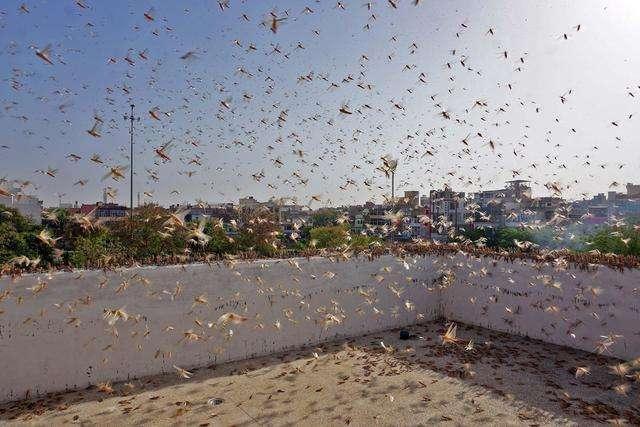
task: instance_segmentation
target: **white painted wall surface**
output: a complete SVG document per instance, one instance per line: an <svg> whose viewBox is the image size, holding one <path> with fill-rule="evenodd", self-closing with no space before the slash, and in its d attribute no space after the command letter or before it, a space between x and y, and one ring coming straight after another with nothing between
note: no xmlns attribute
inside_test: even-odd
<svg viewBox="0 0 640 427"><path fill-rule="evenodd" d="M640 357L640 270L615 271L605 266L589 272L574 268L560 269L519 261L512 263L459 255L451 256L407 257L407 265L392 256L336 262L323 258L238 262L231 268L221 264L134 268L105 273L101 271L60 272L49 275L26 275L12 282L8 277L0 279L0 400L8 400L55 391L81 388L104 381L115 381L173 371L172 365L188 368L238 360L318 343L340 337L356 336L441 317L594 352L602 335L619 334L606 353L625 359ZM133 318L110 327L103 317L103 310L122 308ZM220 328L215 324L219 316L230 311L251 318L245 323ZM437 283L444 272L451 272L452 283L440 290ZM328 312L338 317L342 323L325 327L323 320ZM196 341L185 340L184 333L190 330L202 338ZM209 304L195 303L198 296L205 296ZM40 281L47 286L38 292ZM182 293L174 294L178 283Z"/></svg>
<svg viewBox="0 0 640 427"><path fill-rule="evenodd" d="M452 320L539 339L551 343L594 352L607 335L620 335L603 353L628 360L640 357L640 269L620 271L599 265L588 271L572 267L565 269L548 264L538 265L529 261L516 261L512 263L485 258L480 258L458 255L452 258L440 258L437 264L444 269L449 269L454 273L455 279L449 288L441 292L443 316Z"/></svg>
<svg viewBox="0 0 640 427"><path fill-rule="evenodd" d="M174 371L173 364L186 369L277 352L341 337L351 336L413 324L421 318L432 319L438 315L438 292L428 290L437 272L424 270L424 257L406 258L409 269L391 255L376 260L356 259L345 262L333 262L327 258L292 259L300 268L286 260L239 262L232 268L221 264L134 268L105 273L101 271L60 272L47 275L26 275L13 282L7 278L0 279L0 293L10 291L0 303L0 359L0 400L9 400L61 390L82 388L99 382L124 380L141 376ZM251 318L242 324L219 327L215 324L219 316L229 311ZM111 328L103 317L103 310L122 308L132 317L126 322L121 319ZM342 322L326 327L322 322L328 312L337 316ZM203 338L195 341L184 339L185 331L191 331ZM210 304L195 303L198 296L204 296ZM405 300L414 303L415 309L405 306ZM47 286L37 293L39 281ZM174 295L178 283L182 290L179 295ZM398 297L391 289L404 290ZM369 301L360 291L370 295Z"/></svg>

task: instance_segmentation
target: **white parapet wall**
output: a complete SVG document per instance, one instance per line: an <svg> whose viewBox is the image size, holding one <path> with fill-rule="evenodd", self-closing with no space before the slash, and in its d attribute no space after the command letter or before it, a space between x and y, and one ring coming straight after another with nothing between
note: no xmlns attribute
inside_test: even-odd
<svg viewBox="0 0 640 427"><path fill-rule="evenodd" d="M435 259L438 267L447 272L450 282L440 294L442 315L448 319L533 338L552 343L629 360L640 357L640 269L615 270L609 267L596 265L583 269L557 262L540 264L525 260L506 261L462 255Z"/></svg>
<svg viewBox="0 0 640 427"><path fill-rule="evenodd" d="M143 267L109 271L84 271L29 275L12 280L6 277L0 280L0 368L3 373L0 382L0 400L12 400L62 390L83 388L100 382L117 381L148 375L175 371L173 365L186 369L263 355L343 337L348 337L413 324L423 319L429 320L439 316L439 298L432 284L439 272L425 269L425 258L419 256L399 260L389 255L371 260L362 258L340 261L324 258L246 261L233 263L195 264L184 266ZM219 324L217 319L226 312L249 318L240 324ZM121 309L129 318L118 318L112 326L104 316L105 311Z"/></svg>
<svg viewBox="0 0 640 427"><path fill-rule="evenodd" d="M25 275L16 279L0 278L0 401L83 387L102 382L125 380L142 376L175 371L173 365L188 369L278 352L343 337L351 337L444 317L450 320L526 336L593 352L599 349L606 354L630 360L640 355L640 270L619 271L600 266L585 270L570 266L533 263L519 260L511 262L459 254L455 255L360 258L340 261L326 258L251 261L121 269L114 271L83 271ZM248 319L240 324L220 324L219 317L230 312ZM104 312L121 309L122 316L111 325Z"/></svg>

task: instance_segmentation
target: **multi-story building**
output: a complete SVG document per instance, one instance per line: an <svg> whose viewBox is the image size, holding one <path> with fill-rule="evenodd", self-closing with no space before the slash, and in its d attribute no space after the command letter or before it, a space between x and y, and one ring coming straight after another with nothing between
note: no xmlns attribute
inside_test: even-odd
<svg viewBox="0 0 640 427"><path fill-rule="evenodd" d="M284 235L289 236L296 230L300 228L302 224L309 222L311 212L308 208L294 204L284 204L280 205L276 205L273 209L278 217L278 221Z"/></svg>
<svg viewBox="0 0 640 427"><path fill-rule="evenodd" d="M366 224L373 226L384 226L390 224L389 213L392 209L392 207L387 205L376 204L370 203L365 204L362 212L364 216L364 220Z"/></svg>
<svg viewBox="0 0 640 427"><path fill-rule="evenodd" d="M199 221L205 219L219 219L226 223L237 218L237 212L233 204L234 203L221 203L221 204L202 206L187 206L188 212L185 217L185 221Z"/></svg>
<svg viewBox="0 0 640 427"><path fill-rule="evenodd" d="M128 213L129 209L125 206L120 205L115 203L98 203L95 215L98 218L113 219L117 219L125 217Z"/></svg>
<svg viewBox="0 0 640 427"><path fill-rule="evenodd" d="M498 228L508 226L515 226L524 222L528 222L534 220L534 214L532 214L533 199L532 197L531 188L526 180L513 180L507 182L505 189L491 190L487 190L475 193L472 201L480 207L475 213L474 226L479 227L491 227Z"/></svg>
<svg viewBox="0 0 640 427"><path fill-rule="evenodd" d="M430 207L426 206L424 207L419 207L414 209L408 223L408 229L411 238L432 238L432 233Z"/></svg>
<svg viewBox="0 0 640 427"><path fill-rule="evenodd" d="M241 212L250 212L255 210L261 207L263 204L255 199L253 196L247 196L249 197L240 198L238 203L238 207Z"/></svg>
<svg viewBox="0 0 640 427"><path fill-rule="evenodd" d="M627 194L627 198L630 199L640 199L640 184L636 184L628 183L626 185Z"/></svg>
<svg viewBox="0 0 640 427"><path fill-rule="evenodd" d="M22 215L30 219L34 223L41 224L42 218L43 203L34 196L21 194L19 189L12 188L14 189L9 190L10 196L0 196L0 205L15 209Z"/></svg>
<svg viewBox="0 0 640 427"><path fill-rule="evenodd" d="M77 201L74 206L75 207L66 208L70 214L92 215L96 218L108 220L115 220L123 218L128 214L130 208L114 203L108 203L98 202L91 204L86 204L84 203L78 207Z"/></svg>
<svg viewBox="0 0 640 427"><path fill-rule="evenodd" d="M625 218L636 217L640 217L640 185L628 183L626 186L626 193L620 192L610 191L606 194L600 193L589 199L578 200L571 203L571 212L570 214L573 219L579 220L587 224L601 225L612 217L620 217Z"/></svg>
<svg viewBox="0 0 640 427"><path fill-rule="evenodd" d="M531 210L535 213L535 219L543 222L547 222L551 220L555 216L559 209L565 207L566 203L563 198L555 197L542 197L533 199Z"/></svg>
<svg viewBox="0 0 640 427"><path fill-rule="evenodd" d="M633 199L628 199L618 203L615 209L616 214L623 217L640 217L640 198Z"/></svg>
<svg viewBox="0 0 640 427"><path fill-rule="evenodd" d="M431 216L433 224L443 219L449 223L457 230L464 226L465 208L465 192L456 192L445 186L444 190L430 190L430 197L431 203L430 210Z"/></svg>
<svg viewBox="0 0 640 427"><path fill-rule="evenodd" d="M361 214L355 214L351 219L352 227L352 231L355 233L362 233L365 227L365 220L363 215Z"/></svg>
<svg viewBox="0 0 640 427"><path fill-rule="evenodd" d="M404 197L402 201L403 203L404 204L413 208L417 208L420 204L420 196L419 191L415 191L411 190L413 191L405 191L404 193Z"/></svg>

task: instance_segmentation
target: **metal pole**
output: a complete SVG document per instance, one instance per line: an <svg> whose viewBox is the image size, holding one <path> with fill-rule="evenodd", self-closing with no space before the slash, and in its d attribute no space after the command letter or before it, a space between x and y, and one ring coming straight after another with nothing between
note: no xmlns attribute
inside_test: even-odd
<svg viewBox="0 0 640 427"><path fill-rule="evenodd" d="M395 204L395 198L394 187L394 183L395 171L392 171L391 175L392 183L392 204L396 205Z"/></svg>
<svg viewBox="0 0 640 427"><path fill-rule="evenodd" d="M134 153L133 149L134 145L134 104L131 104L130 127L130 218L132 222L133 216L133 186L134 164Z"/></svg>
<svg viewBox="0 0 640 427"><path fill-rule="evenodd" d="M134 109L135 105L132 103L130 106L131 111L129 116L124 115L124 119L130 121L130 210L129 216L130 218L131 236L133 239L133 231L134 233L133 224L133 189L134 167L134 121L139 121L140 118L134 116Z"/></svg>
<svg viewBox="0 0 640 427"><path fill-rule="evenodd" d="M130 219L133 220L133 188L134 166L134 122L140 120L140 118L134 116L134 109L135 105L133 103L129 105L131 110L130 115L124 115L123 117L126 122L126 120L130 121Z"/></svg>

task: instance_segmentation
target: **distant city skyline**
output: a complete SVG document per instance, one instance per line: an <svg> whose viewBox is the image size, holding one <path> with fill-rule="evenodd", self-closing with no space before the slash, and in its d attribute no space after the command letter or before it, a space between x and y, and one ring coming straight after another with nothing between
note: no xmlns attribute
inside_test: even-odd
<svg viewBox="0 0 640 427"><path fill-rule="evenodd" d="M47 204L99 201L105 185L117 190L116 201L128 204L128 127L123 117L132 101L142 119L136 137L135 188L143 200L165 205L198 201L225 202L253 194L258 200L295 196L302 205L316 195L315 206L359 204L391 194L390 181L377 169L386 153L399 159L395 193L415 189L424 194L447 183L455 190L469 192L498 188L512 178L530 179L535 195L549 195L544 184L557 183L567 200L609 191L623 191L626 182L639 183L640 151L637 144L640 61L635 53L640 39L640 4L632 1L562 3L547 1L520 3L517 8L499 1L438 3L399 1L397 10L385 2L373 2L370 10L360 2L343 2L344 10L334 2L282 1L275 3L231 1L223 11L216 2L196 1L156 4L118 0L110 2L86 1L86 8L69 2L11 0L0 6L0 53L4 87L0 117L0 177L32 182L23 192L36 195ZM272 12L281 20L276 32L270 31ZM114 167L126 177L117 181L107 175Z"/></svg>
<svg viewBox="0 0 640 427"><path fill-rule="evenodd" d="M237 204L239 200L246 198L253 198L258 202L280 201L286 204L290 204L302 206L309 206L304 202L299 202L296 196L286 197L274 197L266 199L260 199L251 194L239 195L236 199L222 200L194 200L164 205L154 200L147 200L143 202L143 199L136 194L134 197L134 207L141 206L147 203L157 204L164 206L190 205L194 206L200 203L207 205ZM609 188L599 191L595 190L589 197L577 198L566 198L555 195L550 191L540 194L534 193L530 196L535 199L549 197L557 197L570 202L585 200L589 200L600 194L606 196L610 193L623 194L627 194L629 191L628 187L631 186L634 192L640 194L640 184L632 183L623 183L620 187L615 189ZM107 198L105 202L105 194L101 193L100 198L83 200L65 200L59 199L56 203L48 205L45 202L45 207L55 208L56 207L69 207L95 204L96 203L111 203L126 206L128 207L128 200L122 200ZM404 193L410 193L417 192L419 205L421 199L429 197L431 191L437 191L445 189L444 185L443 187L426 191L424 193L417 190L405 189L396 191L396 200L400 201L406 197ZM390 199L380 195L380 197L371 199L361 203L353 203L350 205L360 205L370 202L376 204L387 204L391 205ZM495 188L480 189L476 191L467 193L467 197L471 199L474 194L478 194L486 191L499 191L505 188L507 181L504 186L499 186ZM315 209L327 207L332 207L349 206L349 203L344 204L324 205L316 203L313 207ZM23 195L39 198L37 194L25 194ZM454 192L459 189L451 188ZM633 198L640 200L640 196Z"/></svg>

